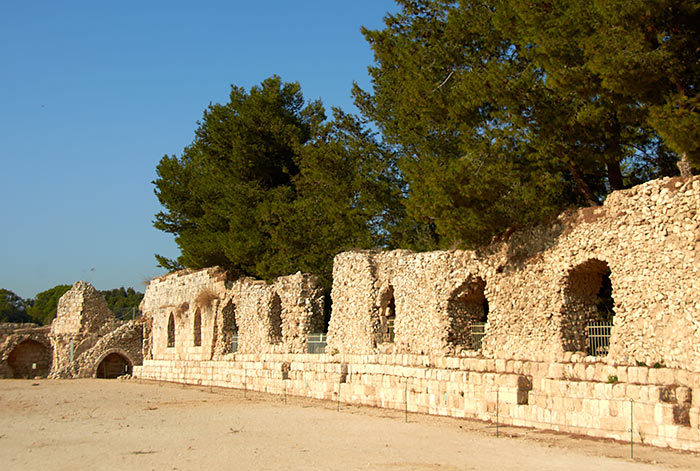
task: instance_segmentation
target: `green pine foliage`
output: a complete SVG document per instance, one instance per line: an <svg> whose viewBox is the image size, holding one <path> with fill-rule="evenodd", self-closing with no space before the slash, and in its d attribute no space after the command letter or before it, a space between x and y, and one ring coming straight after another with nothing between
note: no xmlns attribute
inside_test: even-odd
<svg viewBox="0 0 700 471"><path fill-rule="evenodd" d="M116 317L125 319L133 317L139 310L139 306L144 296L144 293L139 292L130 287L129 288L119 287L121 288L111 290L101 291L101 293L105 298L108 308L114 313Z"/></svg>
<svg viewBox="0 0 700 471"><path fill-rule="evenodd" d="M395 225L402 210L398 180L393 153L364 128L359 120L338 110L333 110L333 119L328 121L321 101L305 102L298 83L285 83L278 77L271 77L249 91L232 85L229 103L210 105L196 131L194 142L179 156L165 156L157 166L156 193L165 210L156 215L155 228L174 234L182 253L176 261L157 256L160 265L169 269L184 267L197 268L218 265L230 270L268 280L298 270L317 273L329 287L333 256L340 251L352 248L386 247L390 242L391 228Z"/></svg>
<svg viewBox="0 0 700 471"><path fill-rule="evenodd" d="M566 208L601 204L610 192L659 177L677 175L679 155L700 166L700 99L697 94L700 75L700 4L689 0L484 0L398 0L399 12L385 16L382 30L362 30L374 54L371 89L352 89L363 119L334 110L329 120L320 101L305 102L298 84L272 77L248 91L233 85L228 103L210 105L196 131L194 140L180 156L165 156L158 165L155 191L164 210L156 215L155 227L173 235L182 253L175 261L156 255L159 265L169 269L217 266L265 279L300 270L317 273L329 287L332 259L339 251L356 248L475 248L502 233L547 220ZM379 134L369 132L366 119Z"/></svg>
<svg viewBox="0 0 700 471"><path fill-rule="evenodd" d="M25 323L32 322L31 317L27 314L24 300L13 292L6 289L0 289L0 322L21 323Z"/></svg>
<svg viewBox="0 0 700 471"><path fill-rule="evenodd" d="M698 113L693 101L697 87L697 22L681 21L683 15L694 17L697 7L686 1L635 2L543 1L489 0L482 2L435 0L397 0L402 10L385 18L385 29L363 32L375 54L371 90L353 89L357 104L402 155L399 164L409 189L406 204L408 220L422 237L436 247L476 246L506 229L534 223L571 206L600 204L609 192L653 177L676 174L669 151L693 153L692 145L682 146L654 120L656 103L671 103L678 119L664 113L663 125L694 141ZM660 88L659 71L650 70L661 65L656 55L681 63ZM662 42L628 42L623 32L649 30ZM680 99L668 84L674 81L676 90L685 90ZM635 67L634 75L625 71L628 64ZM614 55L618 58L614 65L606 61ZM613 73L624 77L618 84ZM621 62L634 56L633 64ZM626 24L637 21L633 29Z"/></svg>
<svg viewBox="0 0 700 471"><path fill-rule="evenodd" d="M33 320L33 321L42 325L49 325L56 316L57 312L57 307L58 301L67 291L71 289L71 285L57 285L52 288L39 293L36 296L33 300L31 306L26 310Z"/></svg>

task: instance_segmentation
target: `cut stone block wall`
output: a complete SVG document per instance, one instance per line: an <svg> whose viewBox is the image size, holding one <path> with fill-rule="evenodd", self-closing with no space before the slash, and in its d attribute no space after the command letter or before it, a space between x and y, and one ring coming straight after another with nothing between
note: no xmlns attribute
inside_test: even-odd
<svg viewBox="0 0 700 471"><path fill-rule="evenodd" d="M305 337L322 317L322 299L316 281L308 275L285 276L271 285L251 279L228 280L220 269L180 272L153 280L144 299L147 360L133 372L143 378L292 394L434 414L493 420L497 403L502 423L619 439L627 438L633 414L635 441L700 452L700 259L696 256L700 241L700 177L657 180L609 195L603 206L569 211L545 224L507 234L477 251L437 251L428 253L359 251L338 254L334 261L331 318L325 355L304 355ZM601 357L586 356L585 324L600 318L598 294L607 276L611 282L615 313L608 355ZM487 321L480 351L470 340L471 325ZM169 319L173 318L174 347L167 347ZM233 334L238 333L238 352L231 349Z"/></svg>
<svg viewBox="0 0 700 471"><path fill-rule="evenodd" d="M196 385L243 389L337 401L344 404L358 404L423 413L481 420L621 440L629 440L631 426L635 442L700 452L700 374L677 369L662 368L611 366L603 362L569 353L556 362L464 358L401 354L349 355L275 354L239 354L227 360L210 361L166 360L146 360L143 366L134 368L134 375L142 379L177 382Z"/></svg>

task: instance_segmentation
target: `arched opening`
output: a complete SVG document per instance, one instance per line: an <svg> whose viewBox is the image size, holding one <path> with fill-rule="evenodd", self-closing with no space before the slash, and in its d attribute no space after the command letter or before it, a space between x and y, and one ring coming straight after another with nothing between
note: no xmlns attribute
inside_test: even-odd
<svg viewBox="0 0 700 471"><path fill-rule="evenodd" d="M229 353L235 353L238 349L238 328L236 318L236 306L230 299L222 309L217 317L216 316L213 332L212 353L213 357L223 355Z"/></svg>
<svg viewBox="0 0 700 471"><path fill-rule="evenodd" d="M611 271L607 263L597 259L591 259L570 270L567 280L561 325L563 347L564 351L586 351L590 355L607 355L609 348L609 340L614 317L614 304L612 284L610 277Z"/></svg>
<svg viewBox="0 0 700 471"><path fill-rule="evenodd" d="M380 295L380 300L379 321L376 332L377 343L393 343L395 339L395 331L396 309L394 291L393 285L389 285Z"/></svg>
<svg viewBox="0 0 700 471"><path fill-rule="evenodd" d="M283 338L282 333L282 313L281 300L278 294L274 293L272 297L269 311L270 331L269 337L272 344L277 344L281 343Z"/></svg>
<svg viewBox="0 0 700 471"><path fill-rule="evenodd" d="M449 322L449 327L447 341L450 346L476 350L480 350L485 333L489 310L489 306L485 294L486 282L480 277L470 278L454 291L448 300L447 311Z"/></svg>
<svg viewBox="0 0 700 471"><path fill-rule="evenodd" d="M171 348L175 346L175 324L173 315L172 312L169 316L167 330L167 348Z"/></svg>
<svg viewBox="0 0 700 471"><path fill-rule="evenodd" d="M132 364L126 356L113 352L104 357L104 358L99 364L96 371L96 378L114 379L126 374L132 374Z"/></svg>
<svg viewBox="0 0 700 471"><path fill-rule="evenodd" d="M200 309L198 308L195 313L194 317L193 332L193 342L194 346L201 346L202 342L201 331L201 323L202 325Z"/></svg>
<svg viewBox="0 0 700 471"><path fill-rule="evenodd" d="M13 378L24 378L47 377L51 366L51 352L49 348L42 343L29 339L19 343L11 352L8 359L8 363L13 373Z"/></svg>

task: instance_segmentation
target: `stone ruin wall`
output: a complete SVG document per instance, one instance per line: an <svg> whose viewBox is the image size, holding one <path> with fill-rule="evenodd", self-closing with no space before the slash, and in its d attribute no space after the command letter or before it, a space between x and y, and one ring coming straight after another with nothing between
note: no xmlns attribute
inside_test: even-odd
<svg viewBox="0 0 700 471"><path fill-rule="evenodd" d="M89 283L82 281L78 281L58 301L56 318L51 323L50 337L53 349L52 373L72 371L79 369L76 365L70 365L77 361L79 357L94 347L101 337L118 327L120 323L109 309L103 296Z"/></svg>
<svg viewBox="0 0 700 471"><path fill-rule="evenodd" d="M145 358L170 360L206 360L230 358L233 351L233 338L237 336L237 352L245 353L282 352L302 353L306 351L308 333L321 330L323 326L323 299L322 290L316 277L299 273L275 279L272 284L249 278L231 279L220 267L195 271L185 270L154 279L150 283L141 306L150 335L145 336ZM174 329L169 329L171 317Z"/></svg>
<svg viewBox="0 0 700 471"><path fill-rule="evenodd" d="M143 343L144 323L142 318L126 322L118 320L109 309L103 296L88 283L79 281L59 299L56 317L50 326L38 326L34 324L0 324L0 378L21 377L25 378L42 377L62 378L95 377L104 360L111 354L115 354L126 367L125 374L135 365L141 365L143 360Z"/></svg>
<svg viewBox="0 0 700 471"><path fill-rule="evenodd" d="M699 262L695 255L699 240L700 178L658 180L610 195L603 206L567 212L546 224L509 234L478 251L440 251L425 253L356 251L339 254L334 260L333 305L325 354L302 354L284 332L291 332L289 319L317 318L322 306L314 296L298 280L288 286L279 281L272 285L247 279L227 283L217 269L167 275L151 285L144 299L153 313L153 358L134 370L142 378L300 395L348 403L405 409L415 412L493 420L494 410L500 410L502 423L625 440L634 413L633 437L642 443L700 451L700 304L697 300ZM201 289L208 286L216 293L217 304L202 322L202 338L218 339L212 325L224 325L232 312L240 332L238 353L191 353L191 305ZM609 355L602 357L586 356L583 330L588 321L597 319L596 296L608 269L613 292L615 314ZM175 348L165 348L166 313L158 306L185 306ZM486 316L487 324L481 350L473 350L468 333L471 325ZM315 330L301 321L294 337L302 342L302 332ZM387 337L390 313L395 313L393 339ZM276 317L282 317L283 329L272 329ZM290 303L296 306L295 316L284 315Z"/></svg>
<svg viewBox="0 0 700 471"><path fill-rule="evenodd" d="M700 260L696 255L700 239L700 178L656 180L609 196L603 206L564 213L550 223L514 233L504 242L496 242L477 251L446 251L415 253L405 251L341 253L334 260L333 308L328 337L328 352L363 354L382 352L474 356L463 336L470 322L470 309L478 314L483 297L489 302L488 325L481 353L484 357L529 360L561 358L567 352L583 351L585 325L595 314L592 308L604 270L609 267L613 290L615 318L608 361L614 364L660 364L700 372ZM395 342L389 344L376 340L387 295L391 290L395 300Z"/></svg>
<svg viewBox="0 0 700 471"><path fill-rule="evenodd" d="M49 336L50 327L29 323L0 323L0 378L29 378L47 376L51 368L52 348Z"/></svg>

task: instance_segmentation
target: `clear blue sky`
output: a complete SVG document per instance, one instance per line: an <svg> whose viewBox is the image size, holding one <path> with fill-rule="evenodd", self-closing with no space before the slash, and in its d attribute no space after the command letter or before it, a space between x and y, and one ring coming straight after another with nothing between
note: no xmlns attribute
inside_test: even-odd
<svg viewBox="0 0 700 471"><path fill-rule="evenodd" d="M360 31L361 26L378 29L386 12L397 10L392 0L144 1L8 1L0 3L0 199L3 215L0 230L0 286L28 298L57 284L71 284L82 278L102 290L130 286L143 291L143 281L164 272L155 266L154 252L173 258L179 253L172 237L152 228L153 215L161 209L153 192L156 165L164 154L179 154L192 140L196 124L209 102L226 102L231 83L248 88L275 74L300 83L306 99L322 99L324 104L355 112L350 95L353 80L368 86L367 66L372 64L372 54Z"/></svg>

